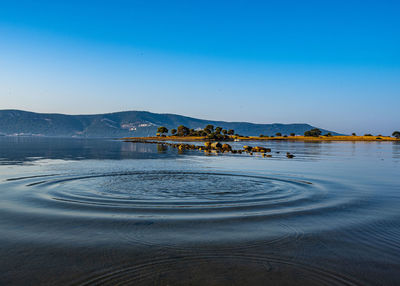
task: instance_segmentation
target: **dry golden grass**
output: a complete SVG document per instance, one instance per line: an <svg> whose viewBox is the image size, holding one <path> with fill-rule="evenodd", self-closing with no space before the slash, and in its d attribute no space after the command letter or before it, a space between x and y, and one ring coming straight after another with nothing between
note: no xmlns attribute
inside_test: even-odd
<svg viewBox="0 0 400 286"><path fill-rule="evenodd" d="M281 136L271 137L265 137L252 136L248 137L236 137L237 139L246 141L247 140L285 140L308 141L399 141L400 143L400 140L392 137L386 136L321 136L317 137L295 136L291 136L285 137Z"/></svg>

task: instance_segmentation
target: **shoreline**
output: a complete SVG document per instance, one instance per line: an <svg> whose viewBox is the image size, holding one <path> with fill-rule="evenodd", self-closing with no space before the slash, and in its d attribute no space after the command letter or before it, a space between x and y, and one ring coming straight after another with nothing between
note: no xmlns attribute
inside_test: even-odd
<svg viewBox="0 0 400 286"><path fill-rule="evenodd" d="M387 136L321 136L317 137L299 136L291 136L283 137L285 136L268 137L250 136L246 137L242 136L233 136L228 140L211 140L204 137L182 136L168 136L164 137L158 136L150 136L146 137L124 137L119 140L134 141L143 141L152 140L161 141L192 142L215 141L225 141L229 142L236 141L271 141L275 140L284 141L340 141L365 142L380 142L384 141L395 142L400 142L400 140L393 137Z"/></svg>

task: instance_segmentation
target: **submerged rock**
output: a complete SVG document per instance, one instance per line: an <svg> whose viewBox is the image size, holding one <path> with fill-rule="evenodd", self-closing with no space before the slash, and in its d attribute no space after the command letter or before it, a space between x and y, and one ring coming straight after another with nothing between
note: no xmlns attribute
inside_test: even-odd
<svg viewBox="0 0 400 286"><path fill-rule="evenodd" d="M293 158L296 157L292 154L288 152L287 151L286 157L289 158Z"/></svg>
<svg viewBox="0 0 400 286"><path fill-rule="evenodd" d="M243 145L243 149L248 152L251 152L253 148L250 146L245 145L244 147Z"/></svg>
<svg viewBox="0 0 400 286"><path fill-rule="evenodd" d="M232 147L228 144L223 144L221 148L222 148L223 151L232 151Z"/></svg>
<svg viewBox="0 0 400 286"><path fill-rule="evenodd" d="M263 153L271 152L271 150L272 149L263 147L257 146L251 149L253 150L251 151Z"/></svg>

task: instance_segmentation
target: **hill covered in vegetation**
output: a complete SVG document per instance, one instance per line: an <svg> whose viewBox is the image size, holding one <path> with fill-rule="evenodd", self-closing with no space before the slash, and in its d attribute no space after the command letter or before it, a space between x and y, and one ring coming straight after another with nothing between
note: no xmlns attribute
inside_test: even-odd
<svg viewBox="0 0 400 286"><path fill-rule="evenodd" d="M0 110L0 135L27 135L44 136L67 137L103 137L112 138L129 137L152 136L157 133L157 129L161 126L172 129L178 126L183 125L195 130L202 129L209 124L216 126L222 126L228 130L232 129L237 133L245 136L262 134L267 135L273 135L277 133L288 134L294 133L300 135L307 131L317 127L306 124L299 123L295 124L259 124L244 122L230 122L207 120L189 117L173 114L161 114L142 111L131 111L102 114L84 115L73 115L57 114L37 113L18 110ZM337 135L338 133L319 128L324 134L329 132L333 135Z"/></svg>

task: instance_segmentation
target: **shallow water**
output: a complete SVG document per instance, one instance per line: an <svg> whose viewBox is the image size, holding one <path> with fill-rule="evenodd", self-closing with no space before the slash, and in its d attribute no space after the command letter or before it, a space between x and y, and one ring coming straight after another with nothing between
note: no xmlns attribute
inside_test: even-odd
<svg viewBox="0 0 400 286"><path fill-rule="evenodd" d="M400 179L400 144L379 142L358 143L344 142L289 142L281 141L244 144L269 146L272 150L272 158L257 156L224 154L207 156L199 151L186 151L180 155L177 150L151 144L142 144L100 139L96 140L2 137L0 143L0 285L269 285L398 285L400 278ZM286 151L295 154L296 158L286 159ZM238 149L243 142L235 142Z"/></svg>

